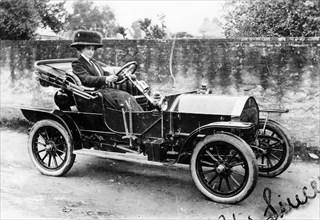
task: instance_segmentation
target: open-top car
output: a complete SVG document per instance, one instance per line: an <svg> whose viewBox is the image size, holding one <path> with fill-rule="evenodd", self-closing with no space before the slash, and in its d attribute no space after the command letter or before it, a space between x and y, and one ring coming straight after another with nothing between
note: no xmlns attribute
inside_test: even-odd
<svg viewBox="0 0 320 220"><path fill-rule="evenodd" d="M108 86L126 91L132 95L145 111L131 111L129 99L127 103L129 111L110 109L103 106L104 99L100 93L92 88L88 88L82 85L78 77L72 73L71 63L73 59L38 60L35 64L36 75L41 85L46 87L51 86L58 88L54 98L57 108L53 109L35 108L21 108L23 114L30 121L35 122L29 133L28 150L32 161L36 168L43 174L53 176L60 176L65 174L71 169L77 154L95 155L106 158L117 159L135 158L139 155L149 161L172 165L176 163L189 164L192 178L197 188L207 197L216 202L227 203L237 203L248 197L254 189L259 175L269 177L274 177L285 171L290 165L293 155L293 148L286 132L280 124L268 118L261 119L258 115L262 112L269 113L285 113L289 110L260 110L255 99L249 96L236 97L226 96L217 96L208 92L207 88L185 93L169 95L162 95L158 93L151 94L149 87L144 81L137 80L134 74L137 68L137 62L130 62L124 65L118 73L123 75L122 80Z"/></svg>

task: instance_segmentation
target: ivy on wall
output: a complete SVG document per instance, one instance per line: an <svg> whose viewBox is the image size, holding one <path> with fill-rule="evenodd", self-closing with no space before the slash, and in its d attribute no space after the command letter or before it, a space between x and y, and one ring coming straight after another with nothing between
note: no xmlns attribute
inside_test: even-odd
<svg viewBox="0 0 320 220"><path fill-rule="evenodd" d="M172 72L176 80L173 85L169 66L171 51L174 40L161 41L157 40L103 40L104 47L96 53L96 58L112 66L121 66L130 61L137 60L139 65L137 75L140 79L144 79L152 88L156 88L168 93L188 91L198 89L203 82L207 83L209 88L212 88L214 94L239 95L249 94L255 96L260 108L290 108L290 114L283 114L278 121L290 128L294 137L309 143L319 143L320 134L314 132L319 130L319 110L320 50L320 37L317 38L250 38L228 39L177 39L172 56ZM77 57L76 50L70 47L71 41L1 41L0 50L0 74L7 70L13 83L20 83L25 79L32 78L33 65L35 60ZM27 85L30 90L36 85ZM38 104L45 103L41 99ZM34 97L39 97L38 92Z"/></svg>
<svg viewBox="0 0 320 220"><path fill-rule="evenodd" d="M267 39L228 40L190 39L177 39L173 58L173 74L187 77L194 76L197 80L196 85L201 84L204 78L212 86L219 86L226 94L231 86L240 90L245 85L260 84L264 90L271 87L282 88L298 88L304 73L309 70L311 77L316 78L319 72L319 38L305 38L299 41L294 38L282 39ZM170 75L169 66L170 51L173 41L141 40L104 40L105 47L97 53L97 58L110 65L120 66L132 60L138 61L140 67L139 71L144 73L148 81L156 83L169 82ZM32 70L34 60L76 57L76 51L70 47L70 41L2 41L1 48L1 66L10 65L12 81L22 78L25 70ZM278 90L280 96L282 91Z"/></svg>

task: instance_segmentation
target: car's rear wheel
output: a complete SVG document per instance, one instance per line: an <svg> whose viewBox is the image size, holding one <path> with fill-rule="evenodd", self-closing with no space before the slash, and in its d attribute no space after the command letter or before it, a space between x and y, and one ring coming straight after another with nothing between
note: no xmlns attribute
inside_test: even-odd
<svg viewBox="0 0 320 220"><path fill-rule="evenodd" d="M294 149L286 133L284 128L278 124L272 121L268 120L265 127L265 130L263 130L265 123L265 119L261 119L259 122L259 133L258 137L259 143L259 149L255 151L257 164L259 168L259 175L267 177L274 177L281 174L283 172L288 168L292 161L294 153Z"/></svg>
<svg viewBox="0 0 320 220"><path fill-rule="evenodd" d="M223 203L238 203L250 195L256 185L258 174L258 169L255 163L255 156L248 144L241 139L230 134L222 133L208 136L197 144L192 155L190 164L191 174L197 188L207 197L213 201Z"/></svg>
<svg viewBox="0 0 320 220"><path fill-rule="evenodd" d="M66 174L71 168L74 162L76 155L73 154L73 147L70 135L67 131L62 125L55 121L51 120L41 120L34 124L30 131L29 135L28 144L28 149L29 155L34 165L42 174L52 176L60 176Z"/></svg>

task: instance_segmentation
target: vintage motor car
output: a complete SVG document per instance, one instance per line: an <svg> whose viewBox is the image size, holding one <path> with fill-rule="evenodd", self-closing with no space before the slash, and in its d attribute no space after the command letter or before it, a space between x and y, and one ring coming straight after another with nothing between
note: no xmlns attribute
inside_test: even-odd
<svg viewBox="0 0 320 220"><path fill-rule="evenodd" d="M267 177L275 177L285 171L290 165L293 155L293 148L286 130L278 123L270 119L268 114L275 113L284 113L289 111L280 109L260 110L254 97L248 96L237 97L212 95L205 86L198 90L179 94L165 95L157 93L152 94L148 85L143 81L138 81L134 74L138 64L134 61L125 64L117 74L124 76L122 80L108 85L131 93L145 111L133 112L130 107L130 99L127 103L129 111L104 108L102 94L92 88L84 87L78 77L72 73L71 63L74 59L54 59L35 61L35 74L41 85L45 87L52 86L58 89L54 97L57 108L53 109L39 108L20 108L26 119L34 123L29 133L28 146L28 151L35 168L45 175L54 176L61 176L67 173L73 165L77 154L94 155L105 158L116 159L137 158L137 154L148 162L161 163L165 165L184 164L190 165L191 176L198 190L205 196L215 202L224 203L237 203L248 197L254 189L259 175ZM260 118L260 112L265 112L267 118Z"/></svg>

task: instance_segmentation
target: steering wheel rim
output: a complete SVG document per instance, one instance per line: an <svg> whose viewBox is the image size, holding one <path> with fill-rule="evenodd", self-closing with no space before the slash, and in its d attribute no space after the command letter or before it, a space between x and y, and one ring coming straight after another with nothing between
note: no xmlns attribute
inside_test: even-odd
<svg viewBox="0 0 320 220"><path fill-rule="evenodd" d="M122 66L120 70L114 75L119 76L120 73L124 71L123 70L133 65L134 67L132 68L134 68L132 72L129 74L131 75L136 71L137 67L137 63L136 61L133 61L129 62ZM119 85L117 84L121 84L128 80L128 77L124 77L122 80L114 82L114 84Z"/></svg>

